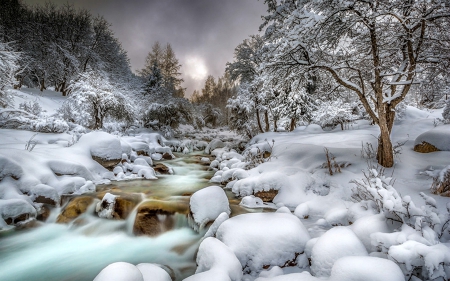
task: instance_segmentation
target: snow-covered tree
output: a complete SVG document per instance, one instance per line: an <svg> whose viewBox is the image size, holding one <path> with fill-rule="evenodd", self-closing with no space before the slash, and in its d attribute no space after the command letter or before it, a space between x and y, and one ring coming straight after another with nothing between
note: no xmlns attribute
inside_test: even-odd
<svg viewBox="0 0 450 281"><path fill-rule="evenodd" d="M281 77L291 77L306 85L309 77L315 73L325 75L337 85L358 98L374 122L380 129L377 159L380 164L390 168L394 163L392 144L390 138L395 115L395 108L406 96L414 84L422 82L420 73L425 69L438 66L445 69L450 56L448 51L450 39L449 27L450 7L447 0L416 0L412 1L396 0L365 1L361 0L345 1L326 0L322 1L302 0L303 1L287 0L283 1L267 0L269 14L265 18L267 49L266 62L264 68L266 73L276 73Z"/></svg>
<svg viewBox="0 0 450 281"><path fill-rule="evenodd" d="M110 118L114 120L121 120L129 122L133 122L133 107L128 98L121 89L114 85L109 81L108 76L103 73L97 72L87 72L81 75L79 79L71 84L70 88L71 94L65 106L64 117L70 121L95 129L99 129L103 127L103 123L106 118Z"/></svg>
<svg viewBox="0 0 450 281"><path fill-rule="evenodd" d="M340 124L341 130L344 130L344 125L352 122L358 118L359 116L353 114L355 106L349 103L345 103L341 100L337 100L335 101L330 101L322 103L318 106L318 110L314 112L313 122L319 125L324 128L327 127L333 128Z"/></svg>
<svg viewBox="0 0 450 281"><path fill-rule="evenodd" d="M0 42L0 107L5 107L9 105L10 101L10 97L8 92L8 88L12 87L15 82L15 76L19 68L19 64L20 54L14 51L10 45L1 41Z"/></svg>

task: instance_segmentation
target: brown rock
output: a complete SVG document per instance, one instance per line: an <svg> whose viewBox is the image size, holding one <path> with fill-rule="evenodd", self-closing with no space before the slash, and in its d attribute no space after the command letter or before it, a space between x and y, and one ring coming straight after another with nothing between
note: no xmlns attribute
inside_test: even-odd
<svg viewBox="0 0 450 281"><path fill-rule="evenodd" d="M271 156L271 152L265 151L264 150L263 157L264 159L269 158Z"/></svg>
<svg viewBox="0 0 450 281"><path fill-rule="evenodd" d="M55 206L57 205L57 201L56 203L53 199L47 198L43 196L39 196L33 201L36 203L41 203L50 205Z"/></svg>
<svg viewBox="0 0 450 281"><path fill-rule="evenodd" d="M156 172L162 174L170 174L170 169L165 165L161 163L157 163L153 168L155 171Z"/></svg>
<svg viewBox="0 0 450 281"><path fill-rule="evenodd" d="M254 196L261 198L263 202L272 202L274 198L278 193L278 190L271 190L267 191L260 191L255 193Z"/></svg>
<svg viewBox="0 0 450 281"><path fill-rule="evenodd" d="M40 209L36 218L37 220L45 222L50 215L50 207L46 206L48 205L43 205Z"/></svg>
<svg viewBox="0 0 450 281"><path fill-rule="evenodd" d="M424 141L420 144L415 145L414 150L414 151L422 153L428 153L432 152L441 151L433 145L427 142Z"/></svg>
<svg viewBox="0 0 450 281"><path fill-rule="evenodd" d="M96 156L92 156L92 159L99 163L100 164L104 167L108 169L114 168L117 164L121 162L122 159L104 159Z"/></svg>
<svg viewBox="0 0 450 281"><path fill-rule="evenodd" d="M120 197L116 197L116 202L114 212L114 218L119 219L126 219L140 201L137 197L133 197L129 196L130 197L118 196Z"/></svg>
<svg viewBox="0 0 450 281"><path fill-rule="evenodd" d="M23 221L28 220L30 218L30 214L26 213L22 214L21 214L15 218L6 218L5 221L8 225L16 224Z"/></svg>
<svg viewBox="0 0 450 281"><path fill-rule="evenodd" d="M94 202L94 198L93 197L85 196L79 196L81 197L76 197L72 200L66 205L61 213L58 217L56 222L59 223L67 223L73 220L79 216L80 215L86 212L87 208Z"/></svg>
<svg viewBox="0 0 450 281"><path fill-rule="evenodd" d="M160 234L173 228L175 222L173 218L174 213L178 213L187 214L189 207L187 202L161 201L157 200L153 200L144 202L139 206L133 228L134 235L141 235L156 236Z"/></svg>
<svg viewBox="0 0 450 281"><path fill-rule="evenodd" d="M166 160L170 160L173 159L172 155L166 152L166 153L163 154L162 158Z"/></svg>
<svg viewBox="0 0 450 281"><path fill-rule="evenodd" d="M140 155L145 156L149 156L148 152L143 150L140 150L136 151L136 153L138 156L142 156Z"/></svg>

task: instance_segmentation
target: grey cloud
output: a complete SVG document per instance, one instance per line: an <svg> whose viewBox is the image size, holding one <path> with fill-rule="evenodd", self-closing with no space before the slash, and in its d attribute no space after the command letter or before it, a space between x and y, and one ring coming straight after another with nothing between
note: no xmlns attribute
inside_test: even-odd
<svg viewBox="0 0 450 281"><path fill-rule="evenodd" d="M184 85L189 96L195 88L199 89L202 84L190 78L186 70L186 61L189 56L198 56L205 62L208 72L216 77L223 74L226 62L232 60L234 48L241 42L250 35L258 33L258 28L262 21L261 16L265 14L265 6L262 0L151 0L147 1L141 0L51 0L51 1L59 4L70 3L77 7L86 8L96 14L102 15L112 24L112 28L129 55L133 70L142 69L146 56L154 42L158 41L163 44L170 43L183 66L182 70L185 81ZM45 1L33 0L24 0L28 4L42 3Z"/></svg>

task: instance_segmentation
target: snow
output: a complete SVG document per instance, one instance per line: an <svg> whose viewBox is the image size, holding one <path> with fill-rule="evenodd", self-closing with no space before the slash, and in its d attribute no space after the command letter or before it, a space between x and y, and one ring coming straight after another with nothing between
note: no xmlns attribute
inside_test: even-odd
<svg viewBox="0 0 450 281"><path fill-rule="evenodd" d="M94 281L109 281L113 280L118 281L145 281L141 272L137 267L132 264L124 262L118 262L110 264L106 267L95 277Z"/></svg>
<svg viewBox="0 0 450 281"><path fill-rule="evenodd" d="M226 194L222 188L218 186L209 186L198 191L193 194L190 199L190 210L192 214L193 219L195 223L194 228L203 229L209 221L214 221L221 213L225 212L228 216L231 213L228 200Z"/></svg>
<svg viewBox="0 0 450 281"><path fill-rule="evenodd" d="M27 214L32 217L36 217L36 211L34 207L28 202L22 199L12 199L6 200L0 199L0 215L3 219L7 219L9 218L14 219L18 217L23 214Z"/></svg>
<svg viewBox="0 0 450 281"><path fill-rule="evenodd" d="M110 193L106 193L101 201L97 203L96 207L96 211L99 217L109 219L113 219L113 215L115 207L116 200L116 196Z"/></svg>
<svg viewBox="0 0 450 281"><path fill-rule="evenodd" d="M107 133L97 131L99 132L93 132L83 135L75 146L79 147L80 146L84 146L89 147L92 156L96 156L105 160L116 159L122 159L122 148L120 140L116 137Z"/></svg>
<svg viewBox="0 0 450 281"><path fill-rule="evenodd" d="M339 258L335 263L331 271L331 276L330 280L335 281L358 281L362 280L369 281L404 281L405 279L401 270L395 263L389 260L373 257L348 257Z"/></svg>
<svg viewBox="0 0 450 281"><path fill-rule="evenodd" d="M414 146L415 145L417 145L423 143L421 142L426 142L433 145L434 146L438 149L442 151L450 151L450 125L442 125L437 127L423 133L418 136L415 140Z"/></svg>
<svg viewBox="0 0 450 281"><path fill-rule="evenodd" d="M157 264L143 263L136 265L137 269L141 272L144 281L172 281L172 280L169 274Z"/></svg>
<svg viewBox="0 0 450 281"><path fill-rule="evenodd" d="M358 238L348 227L338 226L329 230L318 239L312 249L311 256L311 271L315 276L322 277L326 277L330 276L333 264L340 258L348 256L367 256L368 253L361 241Z"/></svg>
<svg viewBox="0 0 450 281"><path fill-rule="evenodd" d="M198 266L197 267L196 274L185 279L185 281L208 281L212 280L223 281L238 281L242 280L242 274L241 265L232 250L216 238L208 237L203 240L199 248L196 262Z"/></svg>
<svg viewBox="0 0 450 281"><path fill-rule="evenodd" d="M253 272L258 272L262 270L264 265L283 266L289 261L295 261L298 255L304 252L305 244L310 238L308 232L299 219L293 215L284 213L252 213L235 216L222 223L216 233L216 237L231 249L239 260L244 271Z"/></svg>

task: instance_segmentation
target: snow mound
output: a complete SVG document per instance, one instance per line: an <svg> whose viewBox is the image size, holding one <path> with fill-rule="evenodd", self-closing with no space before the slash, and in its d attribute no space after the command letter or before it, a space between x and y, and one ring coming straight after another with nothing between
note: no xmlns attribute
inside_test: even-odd
<svg viewBox="0 0 450 281"><path fill-rule="evenodd" d="M315 277L310 274L311 273L304 271L306 272L299 273L295 273L270 277L260 277L254 280L257 281L317 281L324 280Z"/></svg>
<svg viewBox="0 0 450 281"><path fill-rule="evenodd" d="M291 184L288 178L283 174L279 172L268 172L260 175L256 177L249 177L239 180L233 185L232 192L238 196L248 196L260 191L278 190L284 187L290 187Z"/></svg>
<svg viewBox="0 0 450 281"><path fill-rule="evenodd" d="M31 204L24 200L20 199L12 199L6 200L0 199L0 215L3 219L7 219L10 218L14 220L16 218L24 214L32 217L36 217L36 210Z"/></svg>
<svg viewBox="0 0 450 281"><path fill-rule="evenodd" d="M247 208L259 208L264 207L264 205L263 200L258 197L253 196L255 195L248 195L250 196L245 196L241 201L239 205L240 205Z"/></svg>
<svg viewBox="0 0 450 281"><path fill-rule="evenodd" d="M287 263L291 262L296 263L298 255L304 252L305 244L310 238L308 232L299 219L294 215L283 213L251 213L237 216L229 219L222 223L216 233L216 237L230 247L236 255L245 271L250 272L260 272L264 266L270 265L275 266L283 266Z"/></svg>
<svg viewBox="0 0 450 281"><path fill-rule="evenodd" d="M110 264L106 267L95 277L94 281L113 281L111 280L118 281L145 281L141 272L137 267L132 264L124 262L118 262Z"/></svg>
<svg viewBox="0 0 450 281"><path fill-rule="evenodd" d="M415 140L415 141L414 145L423 144L421 143L426 142L434 146L438 149L442 151L450 151L450 125L443 125L432 129L426 132L419 135Z"/></svg>
<svg viewBox="0 0 450 281"><path fill-rule="evenodd" d="M217 186L210 186L196 192L191 196L190 201L190 209L195 225L193 225L194 229L203 229L208 222L213 221L222 213L224 212L228 215L231 213L228 199L225 192L221 187Z"/></svg>
<svg viewBox="0 0 450 281"><path fill-rule="evenodd" d="M91 155L105 160L118 159L122 159L122 148L120 140L115 136L104 132L100 132L96 131L83 135L78 142L74 146L80 147L81 146L88 146L90 149Z"/></svg>
<svg viewBox="0 0 450 281"><path fill-rule="evenodd" d="M363 244L351 230L342 226L338 226L329 230L318 239L312 249L311 256L311 272L318 277L326 277L330 276L332 267L336 260L343 257L350 256L367 256L368 254L366 249Z"/></svg>
<svg viewBox="0 0 450 281"><path fill-rule="evenodd" d="M385 259L373 257L344 257L336 261L331 271L331 276L330 280L335 281L362 281L360 280L369 281L404 281L405 278L400 268L392 261Z"/></svg>
<svg viewBox="0 0 450 281"><path fill-rule="evenodd" d="M171 277L170 276L166 271L156 264L144 263L143 263L136 265L136 266L142 274L144 281L172 281Z"/></svg>
<svg viewBox="0 0 450 281"><path fill-rule="evenodd" d="M225 211L218 216L205 234L204 237L211 237L215 236L216 233L221 224L228 219L229 219L229 213L228 215Z"/></svg>
<svg viewBox="0 0 450 281"><path fill-rule="evenodd" d="M382 214L376 214L378 215L366 216L357 220L349 227L356 235L361 241L369 252L376 251L376 247L371 243L371 233L385 233L390 232L384 215Z"/></svg>
<svg viewBox="0 0 450 281"><path fill-rule="evenodd" d="M15 162L12 160L7 158L0 155L0 180L8 176L18 179L19 178L23 175L23 171L21 167Z"/></svg>
<svg viewBox="0 0 450 281"><path fill-rule="evenodd" d="M205 153L207 154L211 154L211 152L217 148L222 148L226 146L226 143L225 143L219 139L213 139L207 146L205 149Z"/></svg>
<svg viewBox="0 0 450 281"><path fill-rule="evenodd" d="M199 248L196 261L197 267L196 274L185 279L185 281L209 281L213 280L218 281L238 281L242 280L242 270L241 265L232 250L216 238L209 237L203 240Z"/></svg>

